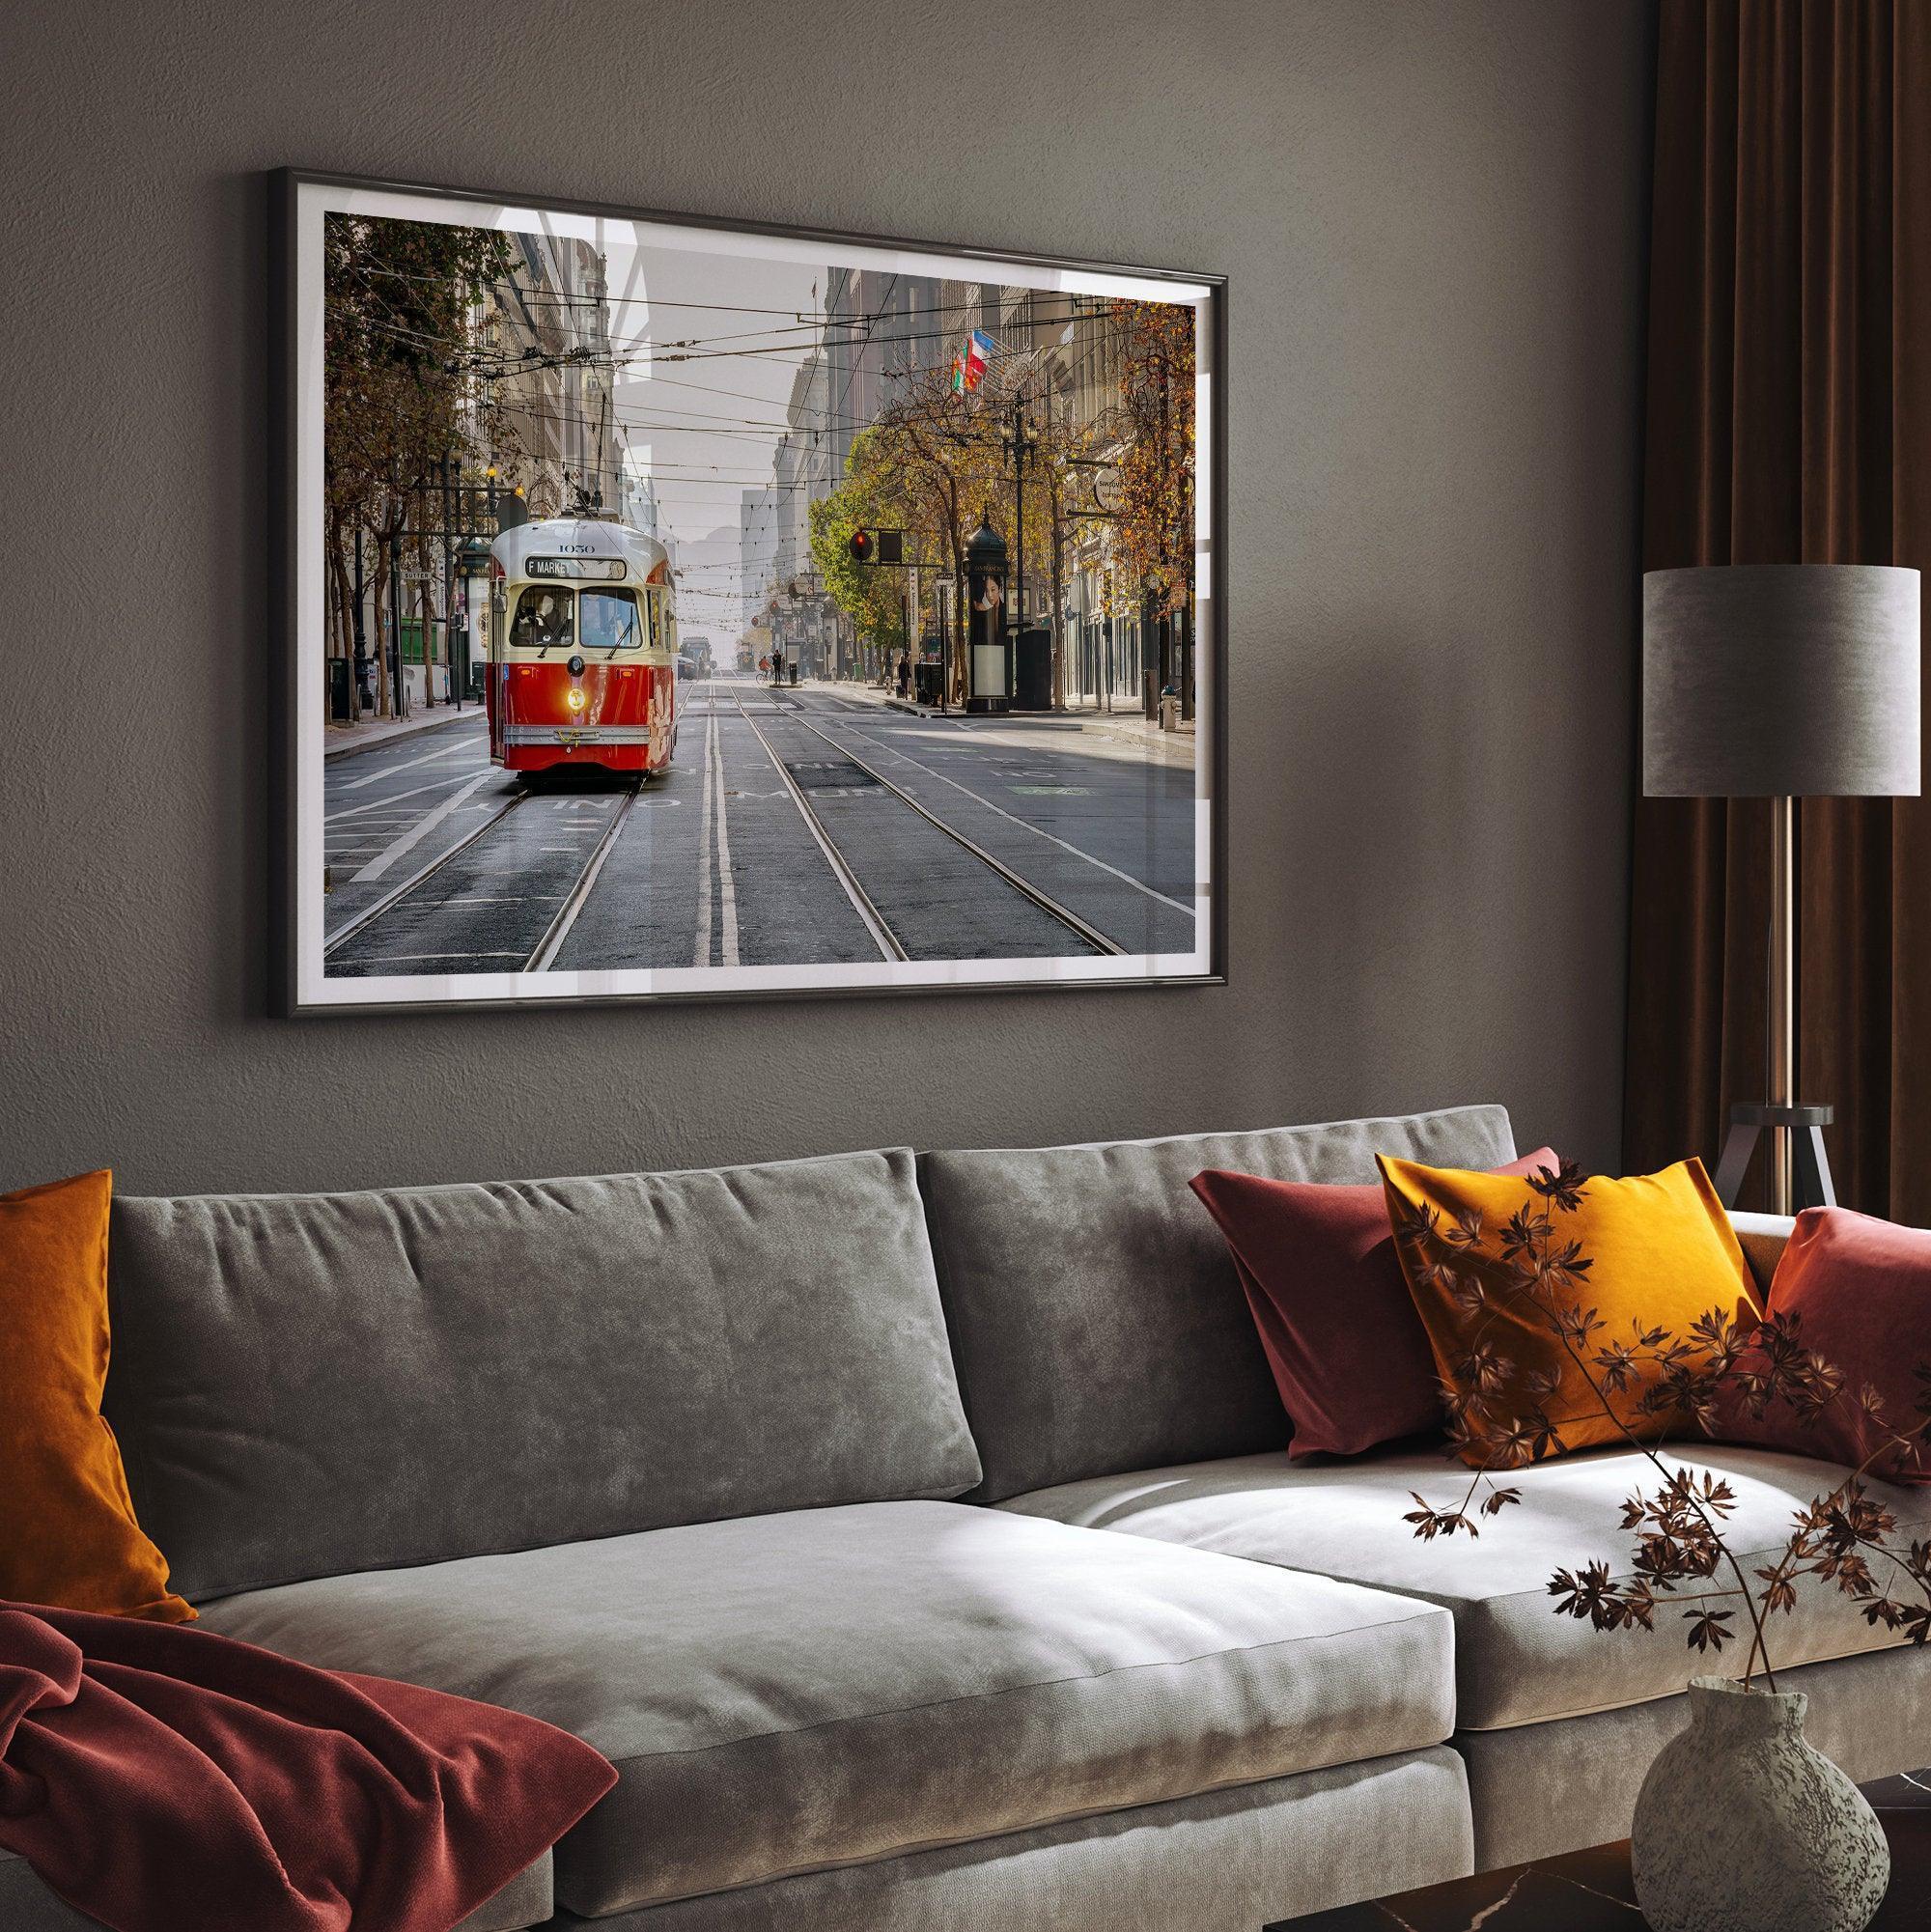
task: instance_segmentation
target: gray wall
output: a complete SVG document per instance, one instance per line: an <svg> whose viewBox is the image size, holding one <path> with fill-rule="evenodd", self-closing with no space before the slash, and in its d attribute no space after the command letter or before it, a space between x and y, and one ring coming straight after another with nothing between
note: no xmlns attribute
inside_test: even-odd
<svg viewBox="0 0 1931 1932"><path fill-rule="evenodd" d="M179 4L14 7L0 33L0 472L8 494L0 758L0 1187L110 1162L127 1190L360 1184L704 1162L883 1143L1022 1142L1282 1122L1475 1099L1506 1101L1522 1132L1608 1163L1618 1143L1649 20L1644 0L815 0ZM1232 984L1219 989L286 1022L266 1015L265 190L259 172L281 163L1223 271L1231 278Z"/></svg>

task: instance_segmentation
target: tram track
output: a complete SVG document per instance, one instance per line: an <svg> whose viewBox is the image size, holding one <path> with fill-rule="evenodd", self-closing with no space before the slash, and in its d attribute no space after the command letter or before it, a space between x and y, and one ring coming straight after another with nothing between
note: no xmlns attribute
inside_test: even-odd
<svg viewBox="0 0 1931 1932"><path fill-rule="evenodd" d="M799 705L785 707L787 721L812 733L833 751L1002 879L1008 884L1103 956L1123 956L1128 949L1048 893L933 811L846 744L812 723ZM732 696L793 797L820 847L888 959L904 961L912 957L858 880L805 794L759 726L744 708L742 696L734 687Z"/></svg>
<svg viewBox="0 0 1931 1932"><path fill-rule="evenodd" d="M757 738L840 884L884 959L895 962L909 962L910 955L867 892L801 788L755 720L744 708L742 696L734 687L731 694L742 717Z"/></svg>
<svg viewBox="0 0 1931 1932"><path fill-rule="evenodd" d="M644 788L625 787L588 846L577 844L561 878L542 875L536 850L551 851L548 816L509 833L507 843L486 849L435 891L438 876L519 815L527 821L545 797L520 787L454 841L359 910L324 941L323 953L351 974L389 970L380 954L425 962L446 959L445 970L470 970L458 962L502 960L486 970L513 973L553 972ZM805 737L826 748L828 759L908 809L956 854L950 867L938 855L945 848L928 842L918 866L937 865L953 889L982 867L1095 955L1120 957L1129 949L941 816L873 762L879 752L865 733L821 729L801 704L777 699L770 718L756 716L743 688L734 683L713 690L706 706L717 716L725 692L754 738L881 960L890 965L953 954L933 951L929 906L916 897L917 877L908 875L913 901L900 906L889 892L874 897L880 880L893 881L894 818L866 819L867 830L859 837L850 805L824 806L812 795L810 771L824 762ZM541 893L546 904L525 901L530 918L499 921L495 936L456 938L440 909L465 906L462 894L480 890ZM479 867L494 879L507 865L529 882L476 886L467 877ZM497 954L441 950L466 944L503 947ZM710 777L722 795L721 768ZM512 907L514 899L472 903ZM401 924L378 926L393 913ZM849 799L849 788L827 796Z"/></svg>
<svg viewBox="0 0 1931 1932"><path fill-rule="evenodd" d="M574 882L521 966L510 969L532 973L549 969L574 925L641 792L641 785L627 786L604 829L586 857ZM448 865L532 801L533 794L525 787L518 790L501 807L361 911L324 941L323 956L330 957L386 913L400 907Z"/></svg>
<svg viewBox="0 0 1931 1932"><path fill-rule="evenodd" d="M386 911L393 908L476 841L504 823L531 795L521 788L495 812L357 913L323 942L323 958L329 957Z"/></svg>
<svg viewBox="0 0 1931 1932"><path fill-rule="evenodd" d="M643 787L639 784L628 787L610 817L610 822L593 850L577 881L523 967L524 972L544 971L550 967L590 895L609 853L623 829Z"/></svg>

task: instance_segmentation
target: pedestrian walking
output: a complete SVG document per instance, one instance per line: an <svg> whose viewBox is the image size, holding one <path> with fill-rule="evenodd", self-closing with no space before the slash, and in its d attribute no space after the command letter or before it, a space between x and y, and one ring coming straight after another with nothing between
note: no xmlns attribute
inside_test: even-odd
<svg viewBox="0 0 1931 1932"><path fill-rule="evenodd" d="M904 701L910 698L911 686L911 665L908 647L901 652L897 667L897 689L899 698Z"/></svg>

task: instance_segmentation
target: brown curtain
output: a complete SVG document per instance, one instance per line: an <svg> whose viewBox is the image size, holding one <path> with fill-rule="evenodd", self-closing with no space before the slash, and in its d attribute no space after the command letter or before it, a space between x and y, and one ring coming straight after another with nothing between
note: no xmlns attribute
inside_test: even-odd
<svg viewBox="0 0 1931 1932"><path fill-rule="evenodd" d="M1931 0L1663 0L1659 29L1643 523L1644 568L1724 563L1849 562L1931 566ZM1827 1141L1841 1201L1869 1212L1931 1225L1931 812L1924 800L1819 800L1801 805L1799 833L1800 1098L1835 1105ZM1721 1148L1731 1100L1764 1097L1770 827L1764 802L1639 800L1634 843L1624 1159L1633 1172ZM1766 1161L1758 1159L1743 1204L1761 1201Z"/></svg>

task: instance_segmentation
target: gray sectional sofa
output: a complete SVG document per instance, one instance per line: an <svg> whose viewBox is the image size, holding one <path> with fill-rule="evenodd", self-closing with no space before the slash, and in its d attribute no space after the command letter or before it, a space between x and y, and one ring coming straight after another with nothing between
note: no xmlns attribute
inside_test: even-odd
<svg viewBox="0 0 1931 1932"><path fill-rule="evenodd" d="M1613 1450L1525 1471L1525 1502L1468 1542L1416 1543L1402 1517L1411 1488L1453 1487L1439 1442L1325 1466L1287 1462L1287 1427L1218 1236L1185 1186L1205 1165L1332 1182L1373 1179L1373 1153L1486 1167L1515 1153L1505 1112L1479 1106L1399 1119L1029 1152L872 1153L703 1172L323 1195L118 1200L110 1238L114 1355L107 1400L140 1514L207 1627L325 1665L393 1675L523 1709L577 1731L617 1762L620 1784L552 1853L467 1921L472 1932L596 1924L616 1932L1008 1932L1225 1931L1622 1834L1646 1761L1679 1723L1690 1657L1674 1629L1604 1638L1549 1612L1550 1569L1616 1551L1611 1507L1641 1474ZM1892 1648L1820 1588L1781 1634L1791 1680L1812 1693L1811 1734L1860 1778L1906 1769L1931 1752L1931 1653ZM1747 1539L1768 1549L1829 1468L1758 1450L1685 1448L1737 1486ZM67 1932L88 1923L0 1855L0 1927ZM1783 1224L1748 1224L1748 1247L1766 1279ZM1931 1535L1931 1494L1896 1500Z"/></svg>

